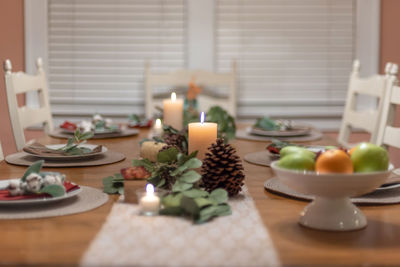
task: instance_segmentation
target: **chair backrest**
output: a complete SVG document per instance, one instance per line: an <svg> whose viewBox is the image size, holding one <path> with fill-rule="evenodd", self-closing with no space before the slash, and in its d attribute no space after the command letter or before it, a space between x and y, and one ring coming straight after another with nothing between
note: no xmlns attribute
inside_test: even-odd
<svg viewBox="0 0 400 267"><path fill-rule="evenodd" d="M3 161L4 157L4 156L1 143L0 141L0 161Z"/></svg>
<svg viewBox="0 0 400 267"><path fill-rule="evenodd" d="M200 111L207 111L212 106L219 105L228 111L232 116L236 117L236 62L232 62L232 71L228 73L217 73L200 70L180 70L169 73L152 73L149 62L146 64L145 79L146 100L145 105L145 113L147 118L152 116L156 106L162 106L162 98L169 98L171 92L156 94L154 92L154 87L168 87L172 90L176 91L177 95L182 95L186 93L186 89L191 81L194 80L195 84L204 90L197 97ZM227 89L223 94L218 92L215 88ZM179 88L184 88L185 90L179 90Z"/></svg>
<svg viewBox="0 0 400 267"><path fill-rule="evenodd" d="M396 112L396 106L400 106L400 88L398 85L398 81L397 77L398 71L398 64L393 64L391 68L390 73L389 81L387 87L387 92L385 97L383 101L383 105L382 112L377 139L376 145L392 146L396 148L400 148L400 127L394 127L395 116Z"/></svg>
<svg viewBox="0 0 400 267"><path fill-rule="evenodd" d="M386 64L385 75L375 75L365 78L360 78L360 64L358 60L353 61L353 67L349 82L347 96L340 131L339 130L338 142L345 147L350 147L349 139L352 129L361 129L371 134L369 142L376 143L379 125L379 121L381 117L383 99L385 95L387 82L391 65L391 63ZM359 95L372 96L378 100L376 108L367 110L357 110L357 96Z"/></svg>
<svg viewBox="0 0 400 267"><path fill-rule="evenodd" d="M43 67L42 59L38 58L36 63L37 69L37 75L31 75L21 72L12 72L12 68L11 61L7 59L4 63L5 77L7 96L10 118L17 149L20 150L24 147L25 143L24 128L42 123L46 133L50 132L53 128L53 124L50 107L46 77ZM18 107L17 98L17 94L24 94L28 92L34 92L35 90L38 94L39 104L39 108L31 108L26 106Z"/></svg>

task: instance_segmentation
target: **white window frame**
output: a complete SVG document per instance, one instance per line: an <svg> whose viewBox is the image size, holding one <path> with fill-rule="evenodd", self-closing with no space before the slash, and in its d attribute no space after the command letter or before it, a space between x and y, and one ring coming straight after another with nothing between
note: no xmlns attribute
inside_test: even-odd
<svg viewBox="0 0 400 267"><path fill-rule="evenodd" d="M187 64L189 69L201 69L215 71L215 0L187 0L187 42L188 60ZM355 54L362 64L361 76L366 76L379 73L380 26L380 0L357 0L356 31L356 48ZM47 8L48 0L25 0L24 4L25 22L25 70L29 73L35 73L36 69L35 64L36 57L42 56L46 69L48 65L48 33L47 35L48 21ZM27 95L27 105L34 107L38 105L34 96ZM367 105L374 104L366 102Z"/></svg>

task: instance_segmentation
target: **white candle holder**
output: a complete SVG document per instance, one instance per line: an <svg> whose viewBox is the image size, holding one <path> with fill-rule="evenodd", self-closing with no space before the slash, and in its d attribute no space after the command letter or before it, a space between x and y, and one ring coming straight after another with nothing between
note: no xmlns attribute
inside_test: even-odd
<svg viewBox="0 0 400 267"><path fill-rule="evenodd" d="M161 192L155 191L154 186L151 184L147 184L146 189L147 190L143 190L141 189L136 191L137 197L139 204L140 210L140 214L146 216L155 216L159 214L159 212L161 204Z"/></svg>

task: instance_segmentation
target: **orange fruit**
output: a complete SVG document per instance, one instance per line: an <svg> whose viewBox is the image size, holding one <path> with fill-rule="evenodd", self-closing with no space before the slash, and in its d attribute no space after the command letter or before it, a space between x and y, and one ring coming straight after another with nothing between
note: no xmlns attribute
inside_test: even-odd
<svg viewBox="0 0 400 267"><path fill-rule="evenodd" d="M318 158L316 162L315 167L316 172L321 173L353 173L353 165L352 161L347 153L342 150L336 149L331 149L333 150L328 150L322 153Z"/></svg>

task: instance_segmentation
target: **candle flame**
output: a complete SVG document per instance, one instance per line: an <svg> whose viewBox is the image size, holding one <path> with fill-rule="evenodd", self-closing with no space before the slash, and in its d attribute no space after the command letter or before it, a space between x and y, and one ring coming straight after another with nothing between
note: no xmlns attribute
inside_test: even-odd
<svg viewBox="0 0 400 267"><path fill-rule="evenodd" d="M158 117L158 119L156 119L155 126L157 128L161 128L161 121Z"/></svg>
<svg viewBox="0 0 400 267"><path fill-rule="evenodd" d="M171 94L171 101L175 102L176 100L176 94L177 93L173 92Z"/></svg>
<svg viewBox="0 0 400 267"><path fill-rule="evenodd" d="M154 195L154 186L151 184L147 184L146 187L146 191L147 195Z"/></svg>
<svg viewBox="0 0 400 267"><path fill-rule="evenodd" d="M203 112L202 111L200 117L200 121L203 125L205 117L205 113Z"/></svg>

